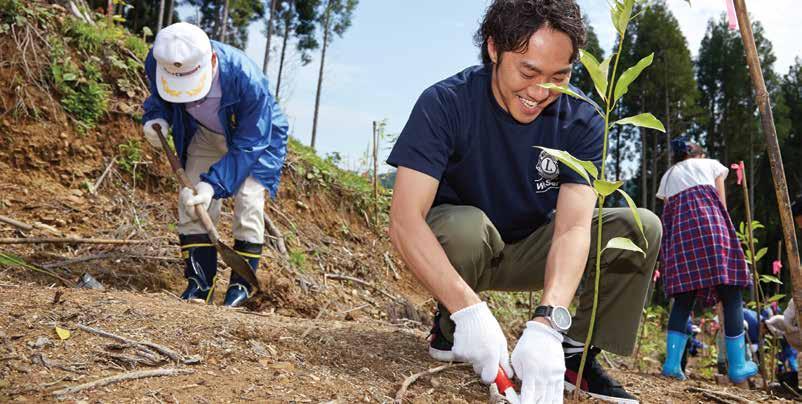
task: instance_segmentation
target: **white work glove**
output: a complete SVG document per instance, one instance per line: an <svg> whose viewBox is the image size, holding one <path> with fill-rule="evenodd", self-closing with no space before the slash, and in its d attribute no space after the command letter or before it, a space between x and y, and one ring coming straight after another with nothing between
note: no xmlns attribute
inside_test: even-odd
<svg viewBox="0 0 802 404"><path fill-rule="evenodd" d="M494 383L500 365L511 379L514 371L510 365L507 341L498 322L492 314L484 301L477 304L464 308L454 313L449 317L455 322L454 342L452 351L457 358L463 361L471 363L475 372L479 375L485 384Z"/></svg>
<svg viewBox="0 0 802 404"><path fill-rule="evenodd" d="M796 320L796 308L793 300L792 299L782 315L777 315L773 316L766 321L767 328L776 336L784 336L790 345L795 349L802 350L802 342L799 338L799 331L798 324Z"/></svg>
<svg viewBox="0 0 802 404"><path fill-rule="evenodd" d="M512 364L522 382L521 391L521 404L540 403L563 403L563 397L565 365L564 353L562 347L563 335L551 327L536 321L528 321L527 325L512 354Z"/></svg>
<svg viewBox="0 0 802 404"><path fill-rule="evenodd" d="M208 209L215 191L212 186L206 182L200 181L195 187L196 195L191 188L184 187L180 192L180 202L184 207L188 215L193 219L198 219L195 210L195 205L202 205L204 211Z"/></svg>
<svg viewBox="0 0 802 404"><path fill-rule="evenodd" d="M143 127L144 137L155 149L160 150L162 149L162 145L158 135L154 128L154 124L158 124L161 128L162 134L166 135L168 128L167 122L164 119L158 118L157 119L153 119L146 122Z"/></svg>

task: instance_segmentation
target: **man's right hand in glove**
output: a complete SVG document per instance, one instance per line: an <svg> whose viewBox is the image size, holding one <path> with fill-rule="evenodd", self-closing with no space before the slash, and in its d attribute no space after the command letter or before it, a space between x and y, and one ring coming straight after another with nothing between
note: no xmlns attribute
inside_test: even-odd
<svg viewBox="0 0 802 404"><path fill-rule="evenodd" d="M144 125L143 129L145 138L155 149L160 150L162 149L162 145L158 135L153 125L159 125L163 134L166 136L168 125L164 119L158 118L147 121Z"/></svg>
<svg viewBox="0 0 802 404"><path fill-rule="evenodd" d="M510 365L507 341L498 322L492 314L484 301L462 309L454 313L449 317L455 322L454 342L452 350L455 356L461 360L471 363L475 372L479 375L484 383L489 384L495 380L500 365L511 379L514 371Z"/></svg>

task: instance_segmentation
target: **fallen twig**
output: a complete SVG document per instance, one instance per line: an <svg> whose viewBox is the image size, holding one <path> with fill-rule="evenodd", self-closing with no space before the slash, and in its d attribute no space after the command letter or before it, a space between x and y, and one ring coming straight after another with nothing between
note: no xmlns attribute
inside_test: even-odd
<svg viewBox="0 0 802 404"><path fill-rule="evenodd" d="M416 380L425 375L432 375L447 369L452 368L465 366L469 365L466 363L451 363L426 370L412 375L406 378L403 382L400 389L397 392L395 396L395 403L399 404L402 403L404 397L408 389Z"/></svg>
<svg viewBox="0 0 802 404"><path fill-rule="evenodd" d="M330 302L328 302L318 313L310 326L302 333L301 338L302 339L306 337L312 330L314 328L315 324L314 322L321 318L322 316L327 310L330 304Z"/></svg>
<svg viewBox="0 0 802 404"><path fill-rule="evenodd" d="M64 238L0 238L0 244L44 244L63 243L86 244L138 244L147 243L149 240L130 240L108 239L92 239L72 237L66 237Z"/></svg>
<svg viewBox="0 0 802 404"><path fill-rule="evenodd" d="M137 342L121 336L102 330L91 327L81 324L77 324L77 327L82 330L104 337L109 338L125 343L138 347L142 347L151 348L159 352L173 361L187 364L197 362L193 359L185 358L179 353L169 348L147 341Z"/></svg>
<svg viewBox="0 0 802 404"><path fill-rule="evenodd" d="M109 172L113 166L116 162L116 156L112 158L112 159L105 169L101 175L97 180L90 190L91 194L95 195L98 189Z"/></svg>
<svg viewBox="0 0 802 404"><path fill-rule="evenodd" d="M158 260L170 262L183 262L183 260L178 258L142 255L135 254L113 253L100 253L102 254L91 255L69 259L62 261L46 263L41 265L44 268L50 269L56 267L63 267L78 263L104 259L143 259Z"/></svg>
<svg viewBox="0 0 802 404"><path fill-rule="evenodd" d="M617 370L617 366L610 360L606 353L607 352L602 351L602 356L608 365L608 366L614 370Z"/></svg>
<svg viewBox="0 0 802 404"><path fill-rule="evenodd" d="M55 235L61 236L63 234L52 226L51 226L36 222L33 224L28 224L14 219L9 217L0 215L0 221L16 227L26 231L30 231L34 229L38 229L46 231Z"/></svg>
<svg viewBox="0 0 802 404"><path fill-rule="evenodd" d="M802 395L786 383L784 382L783 381L782 385L784 388L794 394L797 398L802 399Z"/></svg>
<svg viewBox="0 0 802 404"><path fill-rule="evenodd" d="M692 392L696 392L701 393L706 396L709 394L717 397L714 397L720 401L727 402L726 400L731 400L735 402L744 403L755 403L753 401L740 397L727 393L718 391L710 390L697 387L687 387L686 391Z"/></svg>
<svg viewBox="0 0 802 404"><path fill-rule="evenodd" d="M376 290L386 296L395 301L400 302L401 300L383 289L376 286L372 283L361 279L349 276L337 274L326 273L324 276L325 278L337 280L345 280L350 281L367 286Z"/></svg>
<svg viewBox="0 0 802 404"><path fill-rule="evenodd" d="M400 276L395 267L390 257L388 252L384 252L384 259L386 263L391 270L393 274L393 276L395 280L399 280Z"/></svg>
<svg viewBox="0 0 802 404"><path fill-rule="evenodd" d="M162 369L139 371L133 371L99 379L95 381L74 386L52 392L58 396L70 394L90 389L124 381L152 377L171 376L176 375L194 373L189 369L163 368Z"/></svg>

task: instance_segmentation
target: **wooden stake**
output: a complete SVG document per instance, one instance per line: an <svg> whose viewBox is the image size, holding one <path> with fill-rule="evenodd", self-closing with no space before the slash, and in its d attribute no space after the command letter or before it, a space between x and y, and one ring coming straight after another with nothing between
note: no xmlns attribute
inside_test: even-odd
<svg viewBox="0 0 802 404"><path fill-rule="evenodd" d="M758 105L761 116L762 129L766 139L766 144L783 231L791 278L793 299L797 304L797 321L802 320L802 271L795 229L795 225L790 206L790 201L780 148L777 137L769 95L763 76L745 0L733 0L744 45L749 72L754 86ZM802 351L797 356L798 360L802 360ZM802 371L800 375L799 381L802 381ZM799 335L802 339L802 328Z"/></svg>

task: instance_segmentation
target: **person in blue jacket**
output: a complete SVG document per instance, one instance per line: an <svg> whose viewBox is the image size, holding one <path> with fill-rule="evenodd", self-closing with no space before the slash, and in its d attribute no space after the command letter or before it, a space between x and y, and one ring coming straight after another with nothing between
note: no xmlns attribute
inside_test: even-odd
<svg viewBox="0 0 802 404"><path fill-rule="evenodd" d="M248 260L254 271L258 269L264 238L264 217L265 189L275 198L286 153L288 122L269 90L268 81L259 68L242 51L212 40L197 26L182 22L168 26L159 32L145 62L151 93L144 103L144 135L155 148L161 148L155 128L157 124L165 131L171 127L174 145L183 166L195 189L180 189L178 209L178 232L188 285L181 297L186 300L200 300L208 303L212 298L217 270L216 251L203 226L194 213L194 207L199 204L207 209L214 222L219 218L222 198L234 197L234 217L232 227L235 240L234 249ZM252 295L253 286L232 272L223 305L234 307L241 305Z"/></svg>

